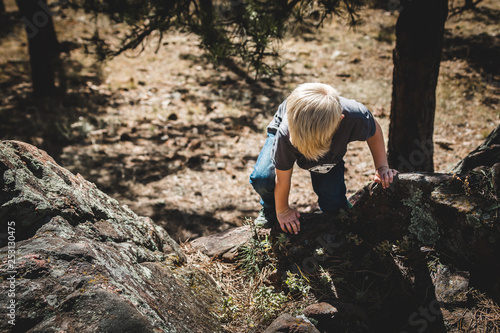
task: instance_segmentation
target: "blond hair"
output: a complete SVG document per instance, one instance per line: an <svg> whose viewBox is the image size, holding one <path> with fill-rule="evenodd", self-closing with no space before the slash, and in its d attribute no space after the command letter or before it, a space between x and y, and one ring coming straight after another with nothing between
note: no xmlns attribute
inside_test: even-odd
<svg viewBox="0 0 500 333"><path fill-rule="evenodd" d="M329 85L320 83L304 83L295 88L287 99L286 109L289 127L291 143L309 160L317 160L326 154L329 150L332 138L340 122L342 114L342 109L339 100L339 94L336 89Z"/></svg>

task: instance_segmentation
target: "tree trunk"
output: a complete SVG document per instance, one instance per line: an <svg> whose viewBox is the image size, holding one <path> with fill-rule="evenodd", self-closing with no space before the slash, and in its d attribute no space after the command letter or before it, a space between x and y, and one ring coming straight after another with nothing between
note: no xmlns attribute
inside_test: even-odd
<svg viewBox="0 0 500 333"><path fill-rule="evenodd" d="M402 1L403 6L396 25L396 44L393 54L394 69L393 74L393 86L390 121L388 149L389 164L401 171L433 171L433 133L435 106L435 94L442 50L444 27L448 11L448 0L428 0L410 1Z"/></svg>
<svg viewBox="0 0 500 333"><path fill-rule="evenodd" d="M59 60L59 44L55 32L52 19L52 14L47 5L47 0L16 0L17 5L22 16L28 40L31 72L32 81L34 94L39 97L51 95L55 93L55 69Z"/></svg>

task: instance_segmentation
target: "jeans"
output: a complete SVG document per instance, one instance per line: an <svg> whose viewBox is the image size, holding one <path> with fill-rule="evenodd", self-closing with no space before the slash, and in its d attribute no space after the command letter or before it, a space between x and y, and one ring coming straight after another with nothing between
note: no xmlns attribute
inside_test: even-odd
<svg viewBox="0 0 500 333"><path fill-rule="evenodd" d="M324 212L338 212L339 210L348 208L348 202L346 196L346 188L344 178L344 161L342 160L326 174L311 172L311 179L314 192L317 194L319 207ZM275 136L274 134L268 132L268 136L255 164L254 169L250 177L250 183L261 198L261 203L265 211L274 212L275 208L274 194L275 182L275 169L271 157L271 152Z"/></svg>
<svg viewBox="0 0 500 333"><path fill-rule="evenodd" d="M275 168L271 158L271 152L275 136L274 134L268 132L268 136L259 155L253 171L250 177L250 183L258 194L262 197L260 202L266 212L273 213L275 210L274 190L275 186Z"/></svg>

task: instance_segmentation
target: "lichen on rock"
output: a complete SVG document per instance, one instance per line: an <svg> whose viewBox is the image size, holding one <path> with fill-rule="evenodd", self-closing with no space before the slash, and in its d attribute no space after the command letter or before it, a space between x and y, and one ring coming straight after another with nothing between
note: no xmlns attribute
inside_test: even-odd
<svg viewBox="0 0 500 333"><path fill-rule="evenodd" d="M431 212L431 208L429 204L422 201L422 191L417 188L412 191L412 195L408 198L402 200L403 204L411 209L411 222L408 228L408 230L416 236L418 240L424 244L433 244L439 239L440 235L439 227Z"/></svg>
<svg viewBox="0 0 500 333"><path fill-rule="evenodd" d="M2 281L15 274L15 296L16 306L16 330L20 332L59 331L69 327L78 332L221 332L220 324L213 311L221 303L215 282L197 269L186 264L186 257L164 229L155 224L150 218L141 217L97 189L95 185L61 167L46 153L30 145L14 141L1 141L0 146L0 218L3 233L10 221L15 227L15 250L2 239L0 274ZM9 267L8 260L9 250L15 251L15 265ZM0 304L9 304L8 293L0 293ZM6 330L9 324L5 320L0 323L0 330Z"/></svg>

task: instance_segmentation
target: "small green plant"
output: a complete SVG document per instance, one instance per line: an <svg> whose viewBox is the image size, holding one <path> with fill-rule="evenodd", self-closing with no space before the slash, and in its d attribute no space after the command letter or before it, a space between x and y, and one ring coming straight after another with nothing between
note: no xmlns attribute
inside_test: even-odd
<svg viewBox="0 0 500 333"><path fill-rule="evenodd" d="M280 233L277 238L277 239L279 246L283 248L284 249L286 249L286 245L290 244L289 243L289 239L286 235L285 233Z"/></svg>
<svg viewBox="0 0 500 333"><path fill-rule="evenodd" d="M390 253L391 253L392 248L392 244L387 240L384 240L375 246L374 249L382 256L384 256Z"/></svg>
<svg viewBox="0 0 500 333"><path fill-rule="evenodd" d="M292 294L300 294L303 296L307 297L308 294L311 288L309 284L309 280L301 274L301 275L288 271L287 274L287 279L285 282L289 289Z"/></svg>
<svg viewBox="0 0 500 333"><path fill-rule="evenodd" d="M259 245L261 249L267 253L272 249L272 245L268 235L266 235L260 240L260 244Z"/></svg>
<svg viewBox="0 0 500 333"><path fill-rule="evenodd" d="M337 298L338 298L337 288L336 287L333 279L329 271L325 270L322 266L319 266L319 274L320 272L319 279L319 283L330 292Z"/></svg>
<svg viewBox="0 0 500 333"><path fill-rule="evenodd" d="M248 245L242 246L239 250L238 259L240 268L249 276L254 276L259 273L260 269L259 267L260 255L259 250L256 248L254 240Z"/></svg>
<svg viewBox="0 0 500 333"><path fill-rule="evenodd" d="M264 266L274 265L274 260L271 256L272 245L268 235L262 235L258 233L254 223L250 220L245 222L250 225L254 232L254 237L247 243L249 244L243 246L239 249L238 260L240 268L248 275L252 277L256 276Z"/></svg>
<svg viewBox="0 0 500 333"><path fill-rule="evenodd" d="M234 303L233 297L229 296L231 297L228 297L223 299L222 308L222 313L220 317L221 317L222 322L229 322L234 319L239 310L239 307L235 304Z"/></svg>
<svg viewBox="0 0 500 333"><path fill-rule="evenodd" d="M330 284L332 281L332 280L331 276L329 272L325 270L324 269L322 266L319 266L320 276L320 283L324 285Z"/></svg>
<svg viewBox="0 0 500 333"><path fill-rule="evenodd" d="M439 268L441 267L442 268L443 266L438 256L433 254L434 255L430 255L427 260L427 267L430 273L436 273L438 269Z"/></svg>
<svg viewBox="0 0 500 333"><path fill-rule="evenodd" d="M275 316L282 308L287 299L283 292L276 293L273 286L268 286L262 285L253 296L253 304L257 313L262 316L264 322L268 321Z"/></svg>
<svg viewBox="0 0 500 333"><path fill-rule="evenodd" d="M350 232L344 236L350 241L354 241L355 245L360 245L363 241L363 239L357 235Z"/></svg>
<svg viewBox="0 0 500 333"><path fill-rule="evenodd" d="M394 252L398 253L399 254L403 254L408 252L410 248L410 245L408 236L405 235L401 240L396 240L396 242L394 246L393 247Z"/></svg>
<svg viewBox="0 0 500 333"><path fill-rule="evenodd" d="M492 169L486 170L480 169L478 170L474 170L469 173L465 177L453 174L453 179L457 180L462 183L462 186L466 194L466 195L470 196L476 193L483 197L485 200L496 202L497 205L493 205L494 209L499 208L498 204L500 200L495 193L492 174L493 173Z"/></svg>

